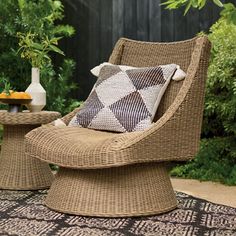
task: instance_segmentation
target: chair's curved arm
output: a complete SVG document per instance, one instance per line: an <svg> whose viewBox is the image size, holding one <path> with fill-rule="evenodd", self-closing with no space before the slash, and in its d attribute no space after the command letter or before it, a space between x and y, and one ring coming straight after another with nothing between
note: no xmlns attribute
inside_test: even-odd
<svg viewBox="0 0 236 236"><path fill-rule="evenodd" d="M79 107L77 108L76 108L71 112L61 118L62 122L63 121L67 126L71 120L76 114L80 109L80 107Z"/></svg>
<svg viewBox="0 0 236 236"><path fill-rule="evenodd" d="M188 69L186 78L181 89L173 103L161 118L148 129L142 132L136 132L118 137L116 148L129 150L139 153L137 156L143 156L142 160L135 160L138 162L145 161L145 157L147 161L154 160L184 160L192 158L196 153L198 149L200 138L204 101L205 82L210 52L210 43L205 37L201 37L196 41L196 45L192 56L191 63Z"/></svg>
<svg viewBox="0 0 236 236"><path fill-rule="evenodd" d="M67 125L68 125L71 119L75 116L78 111L79 111L80 107L76 108L71 112L61 118L60 119ZM53 121L47 124L43 124L44 128L46 126L53 126L55 125L55 121Z"/></svg>
<svg viewBox="0 0 236 236"><path fill-rule="evenodd" d="M126 40L124 38L120 38L115 45L115 46L110 57L109 58L109 63L116 64L118 65L121 64L121 59L123 52L124 44Z"/></svg>

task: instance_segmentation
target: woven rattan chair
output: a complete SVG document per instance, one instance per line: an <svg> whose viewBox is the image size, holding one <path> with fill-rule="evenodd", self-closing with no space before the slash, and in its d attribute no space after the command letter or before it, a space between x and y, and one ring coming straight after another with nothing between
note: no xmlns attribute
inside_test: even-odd
<svg viewBox="0 0 236 236"><path fill-rule="evenodd" d="M111 63L142 67L173 63L180 65L183 70L187 72L186 78L181 81L172 81L166 91L156 115L154 124L148 129L142 132L120 133L107 132L75 127L57 127L49 125L35 129L26 135L26 152L31 156L61 166L46 199L46 205L50 208L62 212L80 215L113 217L149 215L161 213L174 209L177 205L175 194L171 185L167 167L171 161L185 161L193 158L198 150L202 119L205 82L210 50L210 43L206 37L197 37L190 40L172 43L162 43L142 42L121 38L117 43L109 60ZM79 109L77 109L64 117L63 121L67 124Z"/></svg>

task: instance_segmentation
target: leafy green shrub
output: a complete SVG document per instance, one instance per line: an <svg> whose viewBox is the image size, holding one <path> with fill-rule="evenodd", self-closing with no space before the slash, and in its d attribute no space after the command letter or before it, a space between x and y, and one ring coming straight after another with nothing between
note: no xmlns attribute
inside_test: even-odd
<svg viewBox="0 0 236 236"><path fill-rule="evenodd" d="M230 185L236 185L236 167L235 163L236 163L235 141L236 141L233 137L228 137L224 138L218 137L220 138L202 139L199 152L196 158L190 161L185 165L180 165L174 168L171 173L174 176L197 179L205 181L208 180L221 182Z"/></svg>
<svg viewBox="0 0 236 236"><path fill-rule="evenodd" d="M236 185L236 101L236 42L235 38L236 32L236 25L229 23L225 16L226 12L224 11L221 18L211 27L210 31L209 38L212 43L212 49L211 60L208 72L207 84L202 136L201 148L195 159L183 166L179 166L172 170L172 175L181 177L194 178L205 180L221 181L220 182L232 185Z"/></svg>
<svg viewBox="0 0 236 236"><path fill-rule="evenodd" d="M46 60L42 61L44 65L41 69L41 82L47 92L47 105L45 109L59 111L64 115L67 111L63 110L75 101L71 98L71 91L77 87L73 84L71 80L75 65L73 61L65 58L63 64L58 68L55 67L50 59L52 55L51 52L58 52L62 53L56 45L63 37L72 35L74 30L71 26L55 24L63 18L64 14L63 6L60 0L6 0L0 2L0 72L1 70L0 79L2 81L8 79L15 90L23 91L29 86L31 79L31 66L27 56L28 51L24 51L22 55L26 58L22 60L19 50L19 48L25 45L24 37L31 35L32 37L29 45L32 53L36 52L43 56ZM47 53L45 54L43 46L51 40L54 40L47 47ZM36 57L34 62L38 62Z"/></svg>
<svg viewBox="0 0 236 236"><path fill-rule="evenodd" d="M46 89L47 93L47 101L50 101L47 105L46 109L51 110L55 110L60 111L63 115L69 113L74 108L79 106L80 102L71 98L71 91L75 89L77 87L75 83L71 82L70 79L72 76L75 66L75 64L73 60L69 59L65 59L61 67L60 66L57 73L56 73L53 68L51 64L49 64L41 69L41 75L42 79L41 82L44 88Z"/></svg>
<svg viewBox="0 0 236 236"><path fill-rule="evenodd" d="M209 38L212 43L212 52L211 61L208 72L208 76L206 94L206 98L204 119L204 125L203 134L207 137L236 135L236 108L235 110L236 104L236 42L235 38L236 32L236 26L232 24L228 24L223 18L216 23L211 27L211 31Z"/></svg>

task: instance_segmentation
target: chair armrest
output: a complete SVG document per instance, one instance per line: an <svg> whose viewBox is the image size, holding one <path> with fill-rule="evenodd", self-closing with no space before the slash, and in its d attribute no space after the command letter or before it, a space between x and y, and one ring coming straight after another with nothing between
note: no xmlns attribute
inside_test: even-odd
<svg viewBox="0 0 236 236"><path fill-rule="evenodd" d="M209 41L202 37L196 43L195 49L193 53L191 63L188 69L186 78L179 92L171 106L170 106L162 117L148 129L142 132L136 132L122 136L118 138L116 148L130 150L136 153L136 158L133 162L182 160L187 160L193 158L198 150L200 139L201 128L204 104L204 99L205 83L210 51L210 46Z"/></svg>
<svg viewBox="0 0 236 236"><path fill-rule="evenodd" d="M60 118L66 125L67 126L72 118L75 116L78 111L79 111L80 107L79 107L75 109L71 112L64 116L65 117ZM47 124L41 125L45 127L47 126L49 127L51 126L55 126L55 120Z"/></svg>
<svg viewBox="0 0 236 236"><path fill-rule="evenodd" d="M80 107L79 107L75 109L74 110L63 117L61 119L67 126L71 120L76 114L80 109Z"/></svg>

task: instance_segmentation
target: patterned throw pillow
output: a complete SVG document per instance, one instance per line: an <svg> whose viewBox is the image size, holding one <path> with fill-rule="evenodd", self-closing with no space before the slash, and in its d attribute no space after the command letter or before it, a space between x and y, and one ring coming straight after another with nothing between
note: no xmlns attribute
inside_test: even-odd
<svg viewBox="0 0 236 236"><path fill-rule="evenodd" d="M102 67L99 77L83 106L71 121L69 126L79 126L94 129L121 132L127 132L144 130L150 126L155 115L157 108L170 80L178 65L172 64L153 67L139 68L123 71L118 65L107 65Z"/></svg>

